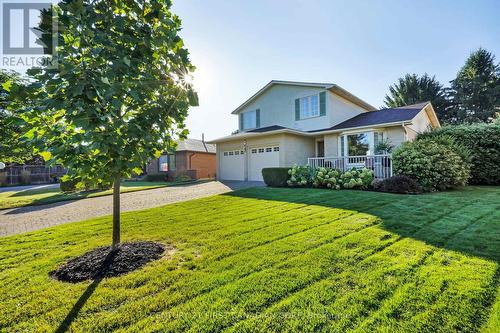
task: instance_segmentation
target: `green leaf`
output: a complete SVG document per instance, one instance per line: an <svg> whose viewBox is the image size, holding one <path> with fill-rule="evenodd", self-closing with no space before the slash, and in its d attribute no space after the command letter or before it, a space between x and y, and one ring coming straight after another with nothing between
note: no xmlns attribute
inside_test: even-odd
<svg viewBox="0 0 500 333"><path fill-rule="evenodd" d="M5 91L10 92L11 88L13 84L13 83L12 79L8 80L6 82L2 83L2 87Z"/></svg>
<svg viewBox="0 0 500 333"><path fill-rule="evenodd" d="M40 152L39 155L43 157L41 158L43 158L45 162L46 161L50 160L52 158L52 154L51 153L47 151L42 151L44 152Z"/></svg>

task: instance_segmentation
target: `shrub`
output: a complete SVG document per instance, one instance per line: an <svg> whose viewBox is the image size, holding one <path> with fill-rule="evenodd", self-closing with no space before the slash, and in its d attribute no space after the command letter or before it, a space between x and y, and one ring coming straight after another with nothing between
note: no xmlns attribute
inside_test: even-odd
<svg viewBox="0 0 500 333"><path fill-rule="evenodd" d="M310 185L312 181L312 169L308 166L300 166L294 165L288 172L289 176L291 177L287 180L287 184L290 186L300 186L302 187Z"/></svg>
<svg viewBox="0 0 500 333"><path fill-rule="evenodd" d="M166 181L167 174L163 173L158 173L154 174L147 174L145 178L146 181L153 182Z"/></svg>
<svg viewBox="0 0 500 333"><path fill-rule="evenodd" d="M416 194L422 192L422 187L413 179L403 175L397 175L381 180L375 180L373 183L373 187L374 191L395 193L408 194Z"/></svg>
<svg viewBox="0 0 500 333"><path fill-rule="evenodd" d="M416 140L434 138L446 135L451 137L469 150L470 154L470 158L471 176L470 183L475 184L500 185L500 123L495 123L491 124L476 124L468 125L448 126L429 132L419 135Z"/></svg>
<svg viewBox="0 0 500 333"><path fill-rule="evenodd" d="M360 169L354 169L344 172L340 177L340 183L341 187L348 189L355 189L357 188L362 189L366 189L370 186L373 181L374 177L372 170L366 168Z"/></svg>
<svg viewBox="0 0 500 333"><path fill-rule="evenodd" d="M263 168L262 170L262 174L264 181L267 186L276 187L283 187L287 186L287 181L289 177L289 168L279 167L274 167L272 168Z"/></svg>
<svg viewBox="0 0 500 333"><path fill-rule="evenodd" d="M179 175L174 178L174 181L179 182L185 182L194 180L190 177L191 176L186 175Z"/></svg>
<svg viewBox="0 0 500 333"><path fill-rule="evenodd" d="M20 176L20 183L23 185L27 185L31 184L31 172L27 170L22 170Z"/></svg>
<svg viewBox="0 0 500 333"><path fill-rule="evenodd" d="M67 176L63 176L60 181L60 190L63 192L75 192L76 190L77 183L80 182L76 179L72 179Z"/></svg>
<svg viewBox="0 0 500 333"><path fill-rule="evenodd" d="M449 188L466 185L470 175L470 168L467 160L466 151L456 144L450 138L441 137L436 139L429 138L417 140L413 142L407 142L400 146L393 154L393 170L396 175L404 175L414 179L422 186L425 191L443 190Z"/></svg>
<svg viewBox="0 0 500 333"><path fill-rule="evenodd" d="M315 187L323 187L340 190L340 182L339 182L341 174L339 170L330 168L321 167L321 168L316 169L313 175L312 180L312 185Z"/></svg>

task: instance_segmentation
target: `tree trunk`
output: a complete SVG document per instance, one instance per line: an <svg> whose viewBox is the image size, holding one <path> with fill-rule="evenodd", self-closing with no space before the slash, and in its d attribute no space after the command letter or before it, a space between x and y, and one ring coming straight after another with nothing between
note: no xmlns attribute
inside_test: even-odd
<svg viewBox="0 0 500 333"><path fill-rule="evenodd" d="M113 187L113 220L112 241L112 245L113 251L117 249L120 243L120 183L121 179L120 175L116 175L114 180Z"/></svg>

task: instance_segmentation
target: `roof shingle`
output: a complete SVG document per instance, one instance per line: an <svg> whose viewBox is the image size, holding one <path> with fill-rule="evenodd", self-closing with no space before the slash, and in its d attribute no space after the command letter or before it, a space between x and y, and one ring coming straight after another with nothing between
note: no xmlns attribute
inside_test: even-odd
<svg viewBox="0 0 500 333"><path fill-rule="evenodd" d="M362 113L351 118L332 127L311 131L309 132L317 132L329 130L334 130L351 128L375 125L389 123L408 121L414 118L429 102L424 102L422 103L395 108L387 109Z"/></svg>

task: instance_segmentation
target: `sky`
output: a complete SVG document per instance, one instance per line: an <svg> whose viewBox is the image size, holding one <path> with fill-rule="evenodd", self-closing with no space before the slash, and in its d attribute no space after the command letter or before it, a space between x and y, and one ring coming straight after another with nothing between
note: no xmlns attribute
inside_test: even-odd
<svg viewBox="0 0 500 333"><path fill-rule="evenodd" d="M199 95L200 105L190 109L187 125L191 137L200 139L203 132L208 140L228 135L238 127L237 118L231 112L271 80L284 80L335 83L374 106L381 107L389 86L407 73L435 75L437 80L446 85L452 80L471 52L482 47L494 53L500 62L500 0L344 0L174 0L173 10L181 19L183 28L180 33L190 53L191 62L198 68L194 74L194 85ZM22 30L17 29L12 34L22 36ZM27 0L8 0L22 3Z"/></svg>
<svg viewBox="0 0 500 333"><path fill-rule="evenodd" d="M482 47L494 53L500 62L500 0L454 1L441 0L416 1L398 0L393 1L371 0L362 1L278 0L225 1L219 0L174 0L173 11L181 18L183 28L180 34L190 52L190 59L197 68L194 74L194 85L199 94L200 106L191 109L187 121L190 137L212 139L228 135L238 127L237 118L232 111L271 80L284 80L335 83L374 106L381 107L389 86L406 73L435 75L437 80L446 85L452 80L471 52Z"/></svg>

